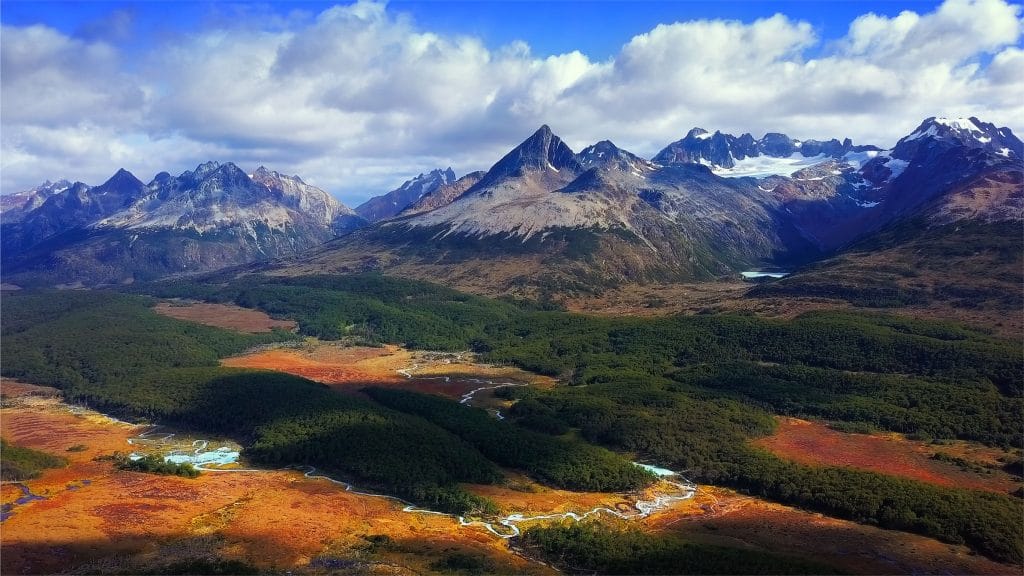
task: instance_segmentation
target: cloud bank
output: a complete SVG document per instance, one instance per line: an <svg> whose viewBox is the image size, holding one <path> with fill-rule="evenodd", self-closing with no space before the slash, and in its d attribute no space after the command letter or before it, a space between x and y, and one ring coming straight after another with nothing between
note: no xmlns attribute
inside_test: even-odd
<svg viewBox="0 0 1024 576"><path fill-rule="evenodd" d="M752 22L700 20L662 24L629 40L611 60L595 61L578 51L550 56L535 56L524 42L491 48L477 37L439 34L422 29L406 15L371 0L329 8L312 18L267 22L245 18L161 41L145 54L124 54L113 39L128 33L67 36L47 26L3 27L0 51L0 191L9 193L35 185L46 178L66 177L97 184L123 165L145 181L159 170L185 170L207 159L230 160L252 170L259 164L301 176L354 204L421 171L451 165L460 173L486 167L544 122L576 149L605 138L648 157L695 126L737 133L783 131L797 138L842 138L888 146L929 115L974 115L1018 131L1024 124L1024 62L1021 7L1001 0L948 0L930 14L905 11L894 17L865 14L852 21L844 37L825 43L812 25L779 14ZM118 26L131 25L119 15Z"/></svg>

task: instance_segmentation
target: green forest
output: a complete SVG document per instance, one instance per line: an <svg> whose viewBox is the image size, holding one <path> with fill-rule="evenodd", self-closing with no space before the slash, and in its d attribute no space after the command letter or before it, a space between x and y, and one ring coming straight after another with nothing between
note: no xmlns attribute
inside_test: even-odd
<svg viewBox="0 0 1024 576"><path fill-rule="evenodd" d="M10 443L6 439L0 438L0 480L7 481L21 481L38 477L45 469L62 467L66 465L66 460L57 456Z"/></svg>
<svg viewBox="0 0 1024 576"><path fill-rule="evenodd" d="M340 396L317 384L284 375L216 368L216 358L261 343L294 337L286 333L246 336L174 321L148 312L146 296L83 292L7 296L3 312L3 375L61 386L72 398L111 412L137 415L233 435L248 446L246 455L267 465L310 464L422 503L456 511L492 509L456 487L459 482L500 482L498 465L518 469L549 485L585 489L623 489L651 481L617 452L683 471L693 480L723 485L827 514L965 544L997 560L1020 563L1024 557L1023 507L1019 498L926 484L850 469L798 465L748 447L750 439L772 433L774 414L813 417L938 438L957 438L1006 447L1020 446L1024 368L1017 344L951 323L847 312L814 312L786 321L731 314L639 318L607 318L568 314L537 303L479 298L426 283L369 275L290 278L249 277L135 286L131 290L163 297L185 297L243 305L299 321L300 333L330 340L347 336L437 350L474 350L482 359L559 377L566 385L547 390L508 388L501 393L518 401L505 423L443 398L371 387L367 399Z"/></svg>
<svg viewBox="0 0 1024 576"><path fill-rule="evenodd" d="M770 553L687 542L681 538L668 535L654 535L634 529L622 529L606 526L596 522L532 527L522 535L520 544L526 549L569 573L584 574L647 574L651 575L716 574L752 575L757 574L836 574L836 570L824 565Z"/></svg>
<svg viewBox="0 0 1024 576"><path fill-rule="evenodd" d="M201 473L190 463L177 463L166 461L160 456L153 453L133 460L129 455L115 453L112 458L117 468L123 470L142 472L160 475L171 475L192 478L198 477Z"/></svg>

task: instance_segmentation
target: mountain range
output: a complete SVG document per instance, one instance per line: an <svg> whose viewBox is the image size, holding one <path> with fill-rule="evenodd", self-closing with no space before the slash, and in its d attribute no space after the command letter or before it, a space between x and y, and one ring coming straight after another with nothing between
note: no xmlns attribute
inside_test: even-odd
<svg viewBox="0 0 1024 576"><path fill-rule="evenodd" d="M207 162L177 176L159 172L147 185L123 168L101 185L92 187L80 182L51 184L20 194L1 215L4 276L56 284L107 284L146 280L177 274L209 271L237 264L297 254L366 223L364 219L320 189L305 183L299 177L279 174L261 167L249 175L232 163Z"/></svg>
<svg viewBox="0 0 1024 576"><path fill-rule="evenodd" d="M434 279L485 292L591 291L622 282L701 281L759 268L795 268L827 260L865 240L911 222L921 231L967 221L983 225L1020 221L1024 200L1020 191L1022 143L1011 131L973 118L929 118L889 150L839 139L798 141L774 132L758 139L695 128L648 160L603 140L576 153L544 125L487 170L458 178L451 168L420 175L352 211L301 179L260 168L249 176L232 164L208 163L175 177L162 172L146 185L124 170L96 188L61 181L8 197L2 205L5 276L27 281L114 283L255 263L254 270L279 274L373 270Z"/></svg>
<svg viewBox="0 0 1024 576"><path fill-rule="evenodd" d="M469 186L424 210L412 209L332 241L293 262L274 265L280 273L377 270L426 278L444 278L459 286L483 291L592 290L622 282L690 281L715 278L750 269L798 267L825 258L892 225L913 219L930 226L964 220L990 222L1020 220L1022 203L1019 187L1022 144L1009 130L973 119L929 118L890 149L855 145L848 141L796 141L778 133L758 140L695 129L648 161L604 140L576 154L544 125ZM999 192L979 192L993 182L1003 182Z"/></svg>

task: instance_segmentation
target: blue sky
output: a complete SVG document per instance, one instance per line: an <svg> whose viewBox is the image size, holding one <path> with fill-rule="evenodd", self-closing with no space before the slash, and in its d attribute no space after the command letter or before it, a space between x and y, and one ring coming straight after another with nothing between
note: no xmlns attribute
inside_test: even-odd
<svg viewBox="0 0 1024 576"><path fill-rule="evenodd" d="M578 50L596 59L610 58L631 38L660 24L686 20L719 18L752 21L779 13L811 23L825 40L843 37L854 18L868 12L892 16L909 9L919 12L933 11L940 3L932 1L800 1L778 2L758 0L735 1L597 1L394 1L387 4L393 11L407 13L426 29L449 34L477 35L491 45L504 45L516 40L526 41L537 55L549 55ZM140 51L151 45L153 40L166 35L187 33L203 27L230 25L231 20L269 15L284 19L310 19L333 2L270 2L254 3L163 1L141 2L118 2L82 1L60 2L5 0L0 6L3 23L12 25L46 24L66 34L96 37L106 32L108 39ZM109 28L114 13L130 14L131 26L127 34Z"/></svg>
<svg viewBox="0 0 1024 576"><path fill-rule="evenodd" d="M0 6L2 25L0 192L9 193L58 176L97 184L122 166L146 181L161 169L178 173L210 158L298 174L353 205L420 172L451 165L459 174L486 167L544 122L576 149L605 138L647 157L696 126L736 133L782 131L799 138L844 138L888 147L929 115L974 115L1018 131L1024 127L1024 56L1020 5L1004 0L947 0L943 2L375 2L30 2L4 1Z"/></svg>

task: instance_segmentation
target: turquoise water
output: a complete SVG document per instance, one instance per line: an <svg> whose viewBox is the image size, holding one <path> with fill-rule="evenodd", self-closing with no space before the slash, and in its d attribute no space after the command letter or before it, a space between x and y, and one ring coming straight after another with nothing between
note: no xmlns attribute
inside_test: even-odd
<svg viewBox="0 0 1024 576"><path fill-rule="evenodd" d="M656 466L638 463L633 464L653 473L658 476L664 477L677 475L676 472L665 468L661 468Z"/></svg>
<svg viewBox="0 0 1024 576"><path fill-rule="evenodd" d="M191 454L187 453L172 453L165 456L163 460L179 464L186 463L190 463L201 469L203 466L216 465L220 466L237 463L240 453L227 447L222 447L212 451L197 451Z"/></svg>
<svg viewBox="0 0 1024 576"><path fill-rule="evenodd" d="M746 279L751 279L764 277L777 278L781 278L789 275L789 272L773 272L751 271L745 271L741 273L742 277Z"/></svg>

